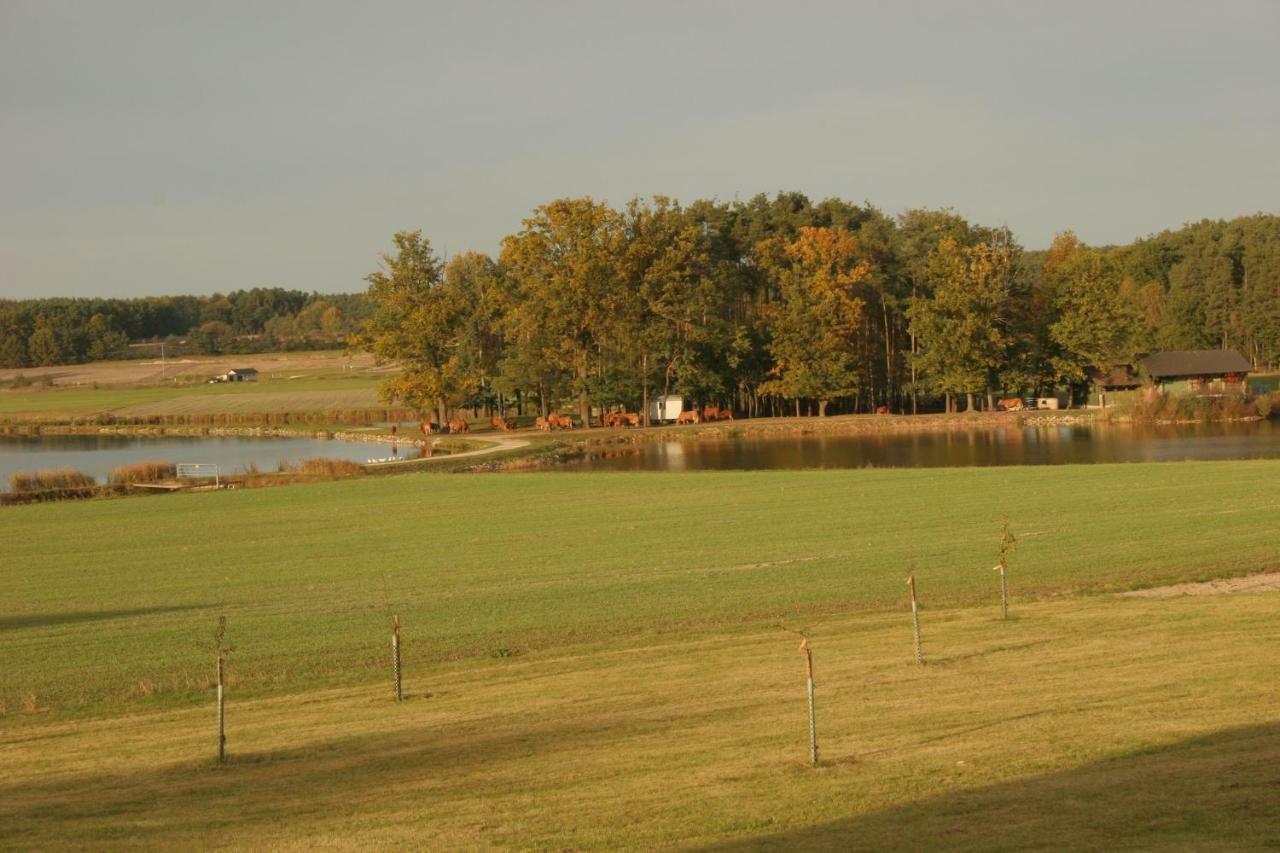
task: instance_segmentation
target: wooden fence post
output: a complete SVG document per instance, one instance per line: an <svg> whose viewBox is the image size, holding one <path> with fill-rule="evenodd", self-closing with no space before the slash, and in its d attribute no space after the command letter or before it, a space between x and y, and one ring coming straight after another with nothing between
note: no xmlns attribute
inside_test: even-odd
<svg viewBox="0 0 1280 853"><path fill-rule="evenodd" d="M806 664L810 750L811 765L817 767L819 759L819 752L816 735L815 688L813 670L812 654L807 638L803 638L798 648L805 654Z"/></svg>
<svg viewBox="0 0 1280 853"><path fill-rule="evenodd" d="M914 634L914 647L917 663L923 665L925 661L922 645L918 603L914 575L910 575L907 580L910 592Z"/></svg>
<svg viewBox="0 0 1280 853"><path fill-rule="evenodd" d="M391 642L393 657L394 683L394 694L396 702L403 701L402 684L401 653L400 648L401 630L400 619L398 615L393 617L393 633Z"/></svg>

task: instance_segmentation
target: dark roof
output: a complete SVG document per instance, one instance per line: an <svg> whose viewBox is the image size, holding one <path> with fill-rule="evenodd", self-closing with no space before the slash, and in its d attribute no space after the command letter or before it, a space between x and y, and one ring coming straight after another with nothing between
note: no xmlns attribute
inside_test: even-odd
<svg viewBox="0 0 1280 853"><path fill-rule="evenodd" d="M243 374L255 374L259 371L255 368L236 368L228 371L228 373Z"/></svg>
<svg viewBox="0 0 1280 853"><path fill-rule="evenodd" d="M1218 375L1232 373L1248 373L1252 368L1250 362L1236 350L1220 350L1167 351L1154 353L1143 358L1140 362L1150 376L1157 379L1166 377Z"/></svg>

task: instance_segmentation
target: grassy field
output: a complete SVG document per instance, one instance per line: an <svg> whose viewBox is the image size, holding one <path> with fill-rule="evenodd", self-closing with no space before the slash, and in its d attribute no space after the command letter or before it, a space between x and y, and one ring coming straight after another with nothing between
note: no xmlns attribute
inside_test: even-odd
<svg viewBox="0 0 1280 853"><path fill-rule="evenodd" d="M1280 462L938 470L615 475L410 476L268 490L11 508L3 512L6 572L0 575L1 846L49 847L58 838L90 846L387 844L431 837L442 847L825 848L1196 846L1243 847L1280 842L1278 688L1265 669L1280 649L1269 595L1143 601L1089 593L1274 568ZM209 638L222 612L233 644L229 765L212 766ZM808 630L816 651L822 767L806 768L802 657L780 624ZM1012 566L1013 619L999 621L992 565L1002 512L1022 539ZM409 702L388 703L387 615L405 619ZM928 667L913 666L903 578L913 569L920 583Z"/></svg>
<svg viewBox="0 0 1280 853"><path fill-rule="evenodd" d="M242 383L157 386L130 388L76 388L9 391L0 394L0 415L71 417L108 413L123 417L158 415L232 413L264 413L376 408L386 405L377 398L377 379L365 377L310 378Z"/></svg>
<svg viewBox="0 0 1280 853"><path fill-rule="evenodd" d="M53 384L0 388L0 417L42 419L81 417L108 413L122 417L193 414L310 412L347 409L369 409L383 407L375 389L383 372L366 357L348 358L336 353L321 353L251 355L242 361L222 359L170 364L162 373L159 365L143 362L104 362L61 368L43 368L21 374L30 380L45 379ZM256 366L261 372L260 382L208 384L205 380L234 366ZM0 382L10 381L22 371L6 371Z"/></svg>

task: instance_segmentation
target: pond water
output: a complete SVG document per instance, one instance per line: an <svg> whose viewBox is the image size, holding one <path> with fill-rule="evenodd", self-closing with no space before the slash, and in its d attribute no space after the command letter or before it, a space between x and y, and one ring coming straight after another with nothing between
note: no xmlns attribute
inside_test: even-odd
<svg viewBox="0 0 1280 853"><path fill-rule="evenodd" d="M119 466L145 461L165 461L177 463L210 463L219 465L223 474L244 473L251 464L263 472L279 470L279 463L319 457L359 462L392 457L393 446L372 442L352 442L301 437L181 436L43 435L34 437L0 437L0 490L6 490L13 473L49 468L69 467L92 475L104 483L109 472ZM400 446L396 455L402 458L416 458L420 452L413 446Z"/></svg>
<svg viewBox="0 0 1280 853"><path fill-rule="evenodd" d="M887 432L874 434L736 437L719 440L681 441L654 441L621 448L602 449L560 467L572 471L658 471L850 468L871 467L953 467L1280 458L1280 427L1267 422L1193 425L1170 427L1117 425L990 428L942 432Z"/></svg>

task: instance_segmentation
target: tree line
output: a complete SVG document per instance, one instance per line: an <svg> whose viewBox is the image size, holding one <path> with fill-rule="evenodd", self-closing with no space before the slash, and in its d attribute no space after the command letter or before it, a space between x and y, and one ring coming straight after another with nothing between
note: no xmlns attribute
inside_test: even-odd
<svg viewBox="0 0 1280 853"><path fill-rule="evenodd" d="M362 294L321 294L278 288L256 288L206 296L172 296L123 299L55 298L0 301L0 367L17 368L76 363L127 356L129 343L166 342L169 353L216 354L343 346L369 313L370 305ZM155 350L145 350L140 354L152 356Z"/></svg>
<svg viewBox="0 0 1280 853"><path fill-rule="evenodd" d="M420 231L399 232L379 270L367 278L372 314L355 343L404 370L384 385L384 396L445 418L452 407L536 406L541 413L569 406L586 422L593 407L646 412L652 396L673 394L755 415L992 407L996 395L1086 393L1091 374L1155 349L1240 348L1261 368L1280 361L1280 217L1261 215L1199 223L1118 246L1090 247L1065 231L1044 251L1025 251L1007 228L973 224L952 210L909 210L896 217L835 198L815 203L797 192L739 202L636 199L619 209L589 198L559 199L534 210L518 232L504 237L497 257L468 251L443 261Z"/></svg>

